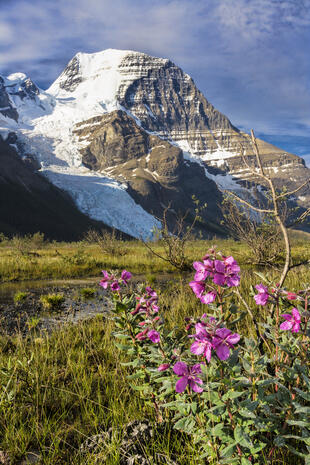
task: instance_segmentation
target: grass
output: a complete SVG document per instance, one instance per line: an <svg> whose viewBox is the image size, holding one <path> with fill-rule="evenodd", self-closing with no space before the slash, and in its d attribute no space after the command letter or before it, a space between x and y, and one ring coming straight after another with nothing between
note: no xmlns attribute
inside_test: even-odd
<svg viewBox="0 0 310 465"><path fill-rule="evenodd" d="M43 464L96 464L91 454L81 454L80 447L85 439L111 427L118 428L134 419L154 419L153 413L129 385L126 379L128 372L121 362L125 360L123 354L118 352L113 343L111 322L100 315L93 319L76 325L68 325L50 335L37 333L33 330L25 339L20 335L10 337L6 335L0 336L0 378L2 387L0 397L0 450L7 451L15 464L27 453L38 450ZM171 328L183 324L184 315L200 315L204 306L198 303L188 285L180 278L166 283L160 292L160 301L167 323ZM181 465L199 465L194 444L177 439L170 443L170 434L157 440L148 446L167 454L176 453ZM118 436L109 446L110 454L104 463L116 465L119 461ZM287 455L287 451L280 454L270 465L296 465L303 463ZM246 318L238 329L242 334L252 332L250 319Z"/></svg>
<svg viewBox="0 0 310 465"><path fill-rule="evenodd" d="M29 320L30 333L24 338L20 334L11 337L5 334L0 336L0 450L8 452L13 464L18 462L31 452L39 454L43 465L72 464L95 464L95 457L90 454L81 454L80 447L87 438L111 427L118 428L134 419L154 419L153 413L127 382L128 368L121 366L126 357L115 348L111 334L113 327L110 321L99 315L91 320L73 325L68 325L50 334L38 333L36 320ZM188 285L188 275L174 273L162 282L157 275L159 272L172 273L172 267L154 257L138 242L127 242L127 256L118 257L104 256L94 245L68 244L50 245L39 250L36 265L27 257L23 258L15 274L16 279L25 278L24 268L28 270L28 278L41 278L82 276L99 273L102 268L125 268L137 274L145 273L147 282L159 290L161 309L170 328L183 324L184 316L203 314L204 306L198 302ZM240 291L259 319L265 319L267 310L255 307L248 291L250 286L261 282L248 264L251 255L244 245L231 241L217 241L219 250L233 255L243 267ZM194 445L177 437L172 440L170 432L152 441L147 447L166 454L177 453L179 465L200 465ZM297 290L310 283L310 269L304 266L290 272L286 284L288 290ZM119 432L108 448L109 454L103 463L114 465L119 464ZM266 465L301 465L302 461L290 456L286 449ZM199 259L210 245L212 241L198 241L190 244L189 253L192 260ZM302 242L297 242L294 251L295 260L304 260L310 252ZM242 335L254 333L251 318L247 315L237 329ZM9 246L0 248L0 254L6 264L14 258ZM15 266L7 269L0 258L1 275L11 280ZM85 288L80 292L85 298L91 296L93 289ZM277 271L270 270L266 273L270 279L277 279ZM55 301L55 293L52 298L43 297L48 301Z"/></svg>
<svg viewBox="0 0 310 465"><path fill-rule="evenodd" d="M44 244L31 254L20 254L14 245L14 241L7 241L0 244L0 282L42 279L53 279L86 277L99 275L102 269L127 269L136 274L144 274L171 273L175 271L172 265L155 256L139 241L120 242L120 247L126 250L126 255L109 254L103 253L96 244L83 243L58 243ZM253 262L253 258L247 247L242 243L231 240L198 240L189 242L187 246L187 254L189 263L201 258L209 247L216 243L218 247L224 253L233 255L243 267L250 267ZM310 258L310 249L306 246L305 239L296 237L293 257L297 262ZM163 253L163 246L159 242L153 246L157 253Z"/></svg>
<svg viewBox="0 0 310 465"><path fill-rule="evenodd" d="M112 426L120 426L133 419L151 417L152 413L148 411L126 382L126 370L121 366L122 357L115 354L115 348L111 339L111 324L99 317L94 320L74 326L69 326L49 336L41 336L29 335L26 340L19 336L11 338L4 336L0 339L1 382L3 387L0 399L0 449L7 451L14 460L20 460L28 451L39 450L44 464L85 463L93 463L91 458L81 454L79 448L86 438ZM112 454L107 463L116 464L117 447L112 448ZM158 449L164 451L169 445L163 437L161 444L157 444ZM188 446L182 453L183 457L188 457L192 446ZM196 463L184 461L180 463Z"/></svg>

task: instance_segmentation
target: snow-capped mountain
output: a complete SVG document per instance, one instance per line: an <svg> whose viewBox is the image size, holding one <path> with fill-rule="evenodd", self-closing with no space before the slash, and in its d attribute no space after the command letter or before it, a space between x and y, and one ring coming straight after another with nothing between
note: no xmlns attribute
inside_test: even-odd
<svg viewBox="0 0 310 465"><path fill-rule="evenodd" d="M247 195L242 180L249 180L249 173L244 167L240 153L241 145L248 155L252 153L249 137L233 126L227 117L216 110L196 87L191 77L167 59L153 57L139 52L110 49L92 54L78 53L48 90L42 91L26 76L20 73L0 78L0 133L5 139L11 131L17 134L16 144L20 154L30 153L40 163L40 170L53 184L70 193L79 208L93 218L137 237L149 237L152 229L159 224L154 216L160 216L164 207L169 204L176 211L193 210L192 195L209 204L204 215L205 229L214 233L220 230L213 218L219 215L217 204L221 199L220 190L224 188L238 190ZM259 140L262 156L269 172L274 175L279 185L284 182L294 185L310 175L302 159ZM309 190L300 193L300 204L309 204Z"/></svg>

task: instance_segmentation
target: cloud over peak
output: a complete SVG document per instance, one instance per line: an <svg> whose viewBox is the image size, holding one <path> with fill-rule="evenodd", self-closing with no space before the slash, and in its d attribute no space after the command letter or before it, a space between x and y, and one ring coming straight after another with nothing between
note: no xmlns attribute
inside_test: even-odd
<svg viewBox="0 0 310 465"><path fill-rule="evenodd" d="M27 72L41 87L47 88L77 51L94 52L109 48L131 49L169 58L190 74L209 100L236 124L261 130L278 127L285 131L309 129L310 87L310 62L309 58L310 28L310 0L159 0L155 3L151 0L73 0L16 0L4 2L0 2L0 72L4 74L19 71Z"/></svg>

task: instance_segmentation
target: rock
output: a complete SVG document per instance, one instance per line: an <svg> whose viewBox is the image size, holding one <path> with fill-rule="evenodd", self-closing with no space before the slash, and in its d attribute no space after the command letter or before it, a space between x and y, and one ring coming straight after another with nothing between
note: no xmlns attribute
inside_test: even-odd
<svg viewBox="0 0 310 465"><path fill-rule="evenodd" d="M123 435L118 448L120 455L120 465L177 465L176 461L170 459L163 454L157 453L153 457L147 455L151 440L164 432L164 425L158 425L156 429L152 426L150 422L146 420L141 421L135 420L126 425L123 431ZM103 432L87 439L81 446L80 451L84 454L91 453L97 455L96 462L97 465L106 463L109 447L112 442L118 442L119 431L110 428L107 432Z"/></svg>
<svg viewBox="0 0 310 465"><path fill-rule="evenodd" d="M73 57L73 58L68 64L59 78L60 82L59 87L68 91L68 92L72 92L82 81L82 78L79 73L80 70L79 61L77 57Z"/></svg>
<svg viewBox="0 0 310 465"><path fill-rule="evenodd" d="M41 455L39 451L37 450L33 450L35 451L30 451L26 453L24 458L22 460L19 465L30 465L38 463L41 459Z"/></svg>
<svg viewBox="0 0 310 465"><path fill-rule="evenodd" d="M18 113L16 109L14 107L11 100L6 88L4 79L0 76L0 114L5 115L3 116L8 117L16 121L18 120Z"/></svg>
<svg viewBox="0 0 310 465"><path fill-rule="evenodd" d="M0 464L3 465L10 465L12 463L9 455L7 452L3 451L0 450Z"/></svg>

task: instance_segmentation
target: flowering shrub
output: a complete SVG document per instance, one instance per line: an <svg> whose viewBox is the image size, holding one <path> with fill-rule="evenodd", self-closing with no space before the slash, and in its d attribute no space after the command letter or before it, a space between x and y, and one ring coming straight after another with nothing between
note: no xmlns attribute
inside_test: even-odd
<svg viewBox="0 0 310 465"><path fill-rule="evenodd" d="M289 292L276 286L257 284L258 294L254 295L253 305L272 305L270 315L261 325L259 338L237 333L234 329L243 315L242 304L238 307L229 303L228 297L240 283L240 269L233 257L216 253L213 248L200 262L194 262L195 276L189 284L205 311L198 319L187 317L183 328L167 329L160 311L158 294L148 286L138 293L128 292L127 286L131 276L125 269L119 278L104 271L101 284L105 289L109 288L113 297L116 346L127 354L128 360L124 363L130 371L128 380L135 380L132 387L140 392L146 403L153 406L157 421L161 422L164 418L172 422L175 428L190 434L201 451L201 460L205 459L207 464L266 464L277 455L277 450L285 448L310 465L310 377L308 312L308 290L297 293ZM279 313L283 307L288 313Z"/></svg>

